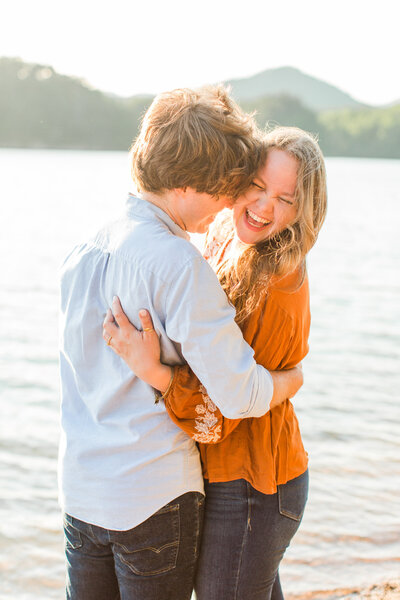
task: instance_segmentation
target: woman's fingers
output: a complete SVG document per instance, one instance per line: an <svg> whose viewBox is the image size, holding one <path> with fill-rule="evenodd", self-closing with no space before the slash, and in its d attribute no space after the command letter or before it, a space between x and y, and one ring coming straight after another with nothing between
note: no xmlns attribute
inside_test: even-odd
<svg viewBox="0 0 400 600"><path fill-rule="evenodd" d="M103 322L103 336L104 338L104 333L105 331L108 335L112 335L114 334L117 327L115 323L111 309L108 309L105 318Z"/></svg>
<svg viewBox="0 0 400 600"><path fill-rule="evenodd" d="M114 296L112 304L112 312L115 320L118 325L121 329L124 334L126 330L132 328L136 331L136 329L132 323L131 323L126 315L123 310L119 298L116 296Z"/></svg>
<svg viewBox="0 0 400 600"><path fill-rule="evenodd" d="M154 328L152 320L150 314L147 310L143 309L142 308L139 312L139 316L142 326L143 332L151 332L155 331Z"/></svg>
<svg viewBox="0 0 400 600"><path fill-rule="evenodd" d="M110 308L108 308L105 318L103 322L103 326L108 323L112 323L114 322L114 318L112 312Z"/></svg>
<svg viewBox="0 0 400 600"><path fill-rule="evenodd" d="M153 335L154 329L150 313L144 309L139 310L140 325L141 329L134 327L123 310L118 297L114 297L112 304L112 312L108 310L103 323L103 338L111 349L126 362L135 375L151 385L164 383L166 371L170 379L170 369L166 369L160 362L160 342L157 334ZM162 371L160 380L160 368Z"/></svg>
<svg viewBox="0 0 400 600"><path fill-rule="evenodd" d="M111 309L108 309L105 318L103 322L103 339L110 345L111 338L116 336L118 332L118 328L114 321Z"/></svg>
<svg viewBox="0 0 400 600"><path fill-rule="evenodd" d="M154 332L153 323L150 315L148 311L143 308L139 313L139 315L143 331L138 330L130 321L124 312L118 297L114 296L112 304L112 310L108 308L103 324L103 337L107 344L111 346L114 351L121 356L131 355L135 352L141 353L147 347L150 342L151 356L156 353L159 359L160 351L158 337L152 338L146 338L144 334ZM144 348L140 344L145 344Z"/></svg>
<svg viewBox="0 0 400 600"><path fill-rule="evenodd" d="M104 338L104 333L109 336L109 335L113 335L115 336L118 332L119 329L118 328L114 323L110 321L106 322L104 320L103 327L103 336Z"/></svg>

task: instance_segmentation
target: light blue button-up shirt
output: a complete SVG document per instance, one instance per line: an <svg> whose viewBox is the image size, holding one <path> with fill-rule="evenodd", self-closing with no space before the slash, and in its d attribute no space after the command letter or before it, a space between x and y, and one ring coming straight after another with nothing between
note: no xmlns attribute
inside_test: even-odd
<svg viewBox="0 0 400 600"><path fill-rule="evenodd" d="M117 221L104 228L94 239L75 248L62 266L61 297L61 331L62 437L60 447L60 496L63 509L76 518L108 529L127 530L139 524L168 502L188 491L204 491L198 452L194 442L170 420L162 402L155 404L152 388L136 377L123 361L107 346L102 337L102 322L114 295L118 295L130 320L139 328L138 310L142 308L149 310L161 341L163 362L173 365L187 361L206 388L209 395L227 418L262 416L268 409L273 389L270 373L254 362L252 349L248 346L234 320L234 309L230 306L214 272L189 240L188 235L159 208L145 200L129 196L125 214Z"/></svg>

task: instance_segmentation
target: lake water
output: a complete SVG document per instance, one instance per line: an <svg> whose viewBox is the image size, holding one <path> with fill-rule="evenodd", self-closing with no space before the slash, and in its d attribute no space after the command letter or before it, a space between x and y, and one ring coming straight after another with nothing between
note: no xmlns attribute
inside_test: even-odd
<svg viewBox="0 0 400 600"><path fill-rule="evenodd" d="M312 309L312 327L309 357L304 361L305 385L294 401L310 459L311 489L304 521L282 564L281 575L287 595L373 583L400 575L400 161L328 158L329 214L317 245L309 257ZM58 266L70 248L120 211L130 187L128 160L126 153L16 150L0 150L0 318L0 599L20 600L63 598L64 572L61 522L57 499L56 461L59 430L59 390L57 352Z"/></svg>

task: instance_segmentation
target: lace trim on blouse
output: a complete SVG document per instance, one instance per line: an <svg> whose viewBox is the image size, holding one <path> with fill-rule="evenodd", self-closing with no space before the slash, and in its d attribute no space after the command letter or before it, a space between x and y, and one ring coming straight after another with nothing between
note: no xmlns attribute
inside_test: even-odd
<svg viewBox="0 0 400 600"><path fill-rule="evenodd" d="M196 442L205 443L216 442L220 440L221 436L221 424L218 425L218 419L215 415L217 408L208 395L206 390L203 385L200 385L199 390L202 395L203 403L196 405L195 409L197 414L199 415L195 420L195 429L200 433L195 433L192 437Z"/></svg>

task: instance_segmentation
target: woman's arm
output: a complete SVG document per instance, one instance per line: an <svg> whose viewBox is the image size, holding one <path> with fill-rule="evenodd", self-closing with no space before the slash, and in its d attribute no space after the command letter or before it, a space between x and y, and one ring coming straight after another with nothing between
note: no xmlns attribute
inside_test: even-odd
<svg viewBox="0 0 400 600"><path fill-rule="evenodd" d="M172 367L160 363L160 344L149 313L143 310L138 314L144 331L136 330L124 313L118 298L115 298L112 305L113 313L109 310L103 324L103 337L110 346L128 365L137 376L156 389L162 391L168 413L173 421L191 437L198 442L209 443L218 443L233 431L241 419L228 419L224 417L208 395L205 388L187 365ZM294 396L303 383L302 371L299 366L286 371L270 372L274 382L274 394L270 404L271 408L285 400Z"/></svg>

